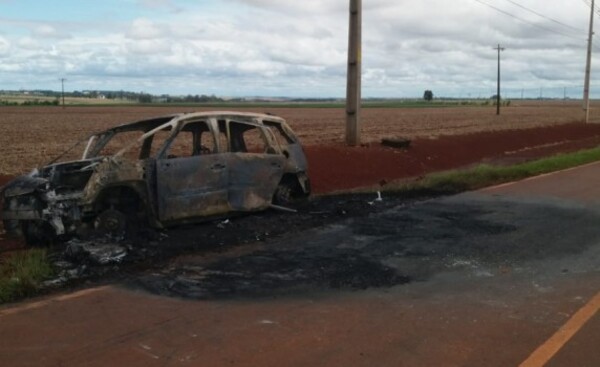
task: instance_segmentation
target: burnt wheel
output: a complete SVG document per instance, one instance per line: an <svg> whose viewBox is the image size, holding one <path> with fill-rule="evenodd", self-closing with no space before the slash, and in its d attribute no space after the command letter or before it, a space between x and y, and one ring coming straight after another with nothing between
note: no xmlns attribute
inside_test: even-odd
<svg viewBox="0 0 600 367"><path fill-rule="evenodd" d="M294 187L288 183L283 182L280 183L275 192L273 198L273 204L280 205L284 206L292 204L294 201Z"/></svg>
<svg viewBox="0 0 600 367"><path fill-rule="evenodd" d="M107 209L98 215L95 220L94 226L97 231L101 234L106 235L113 237L124 237L126 233L128 226L128 219L126 215L122 212L118 210L112 209Z"/></svg>
<svg viewBox="0 0 600 367"><path fill-rule="evenodd" d="M22 221L21 223L23 235L27 244L31 246L38 246L42 247L51 245L56 238L56 234L53 228L47 222L39 221Z"/></svg>
<svg viewBox="0 0 600 367"><path fill-rule="evenodd" d="M17 220L3 220L2 222L4 230L7 234L14 236L17 235L22 234L22 229L19 221Z"/></svg>

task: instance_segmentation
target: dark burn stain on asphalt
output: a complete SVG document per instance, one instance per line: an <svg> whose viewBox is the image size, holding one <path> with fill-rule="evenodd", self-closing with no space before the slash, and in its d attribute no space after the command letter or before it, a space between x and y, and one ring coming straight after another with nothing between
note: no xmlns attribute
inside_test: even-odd
<svg viewBox="0 0 600 367"><path fill-rule="evenodd" d="M372 258L361 250L337 248L330 238L319 239L306 235L307 231L316 231L384 210L413 203L415 199L398 196L386 196L385 200L374 205L373 200L378 196L371 194L318 197L297 207L299 212L295 214L272 212L234 218L225 225L217 226L213 224L186 226L168 232L168 237L153 254L154 258L171 257L177 254L216 254L220 260L199 264L195 261L173 265L161 263L140 275L128 277L127 284L153 293L187 298L244 297L258 297L322 289L338 289L353 290L374 287L388 287L409 282L410 278ZM227 256L227 252L233 248L251 247L253 243L263 243L269 248L238 256Z"/></svg>
<svg viewBox="0 0 600 367"><path fill-rule="evenodd" d="M301 292L305 290L330 289L354 290L375 287L388 287L408 282L411 278L397 274L396 270L383 265L379 262L366 257L356 250L339 250L317 255L304 251L263 251L231 259L221 260L204 267L184 266L173 269L166 274L156 274L147 276L138 280L138 285L152 292L166 295L200 299L228 297L252 297L269 296Z"/></svg>
<svg viewBox="0 0 600 367"><path fill-rule="evenodd" d="M582 207L554 205L542 202L524 202L512 199L490 201L477 196L463 195L414 203L397 201L361 213L358 203L354 206L344 203L349 210L356 209L354 213L343 218L332 214L328 219L316 220L301 230L291 230L279 238L265 241L260 248L241 255L228 255L227 251L211 259L203 258L181 259L132 279L130 285L163 295L200 299L278 296L325 290L357 290L371 288L392 287L414 281L425 281L438 272L462 270L456 264L469 263L487 269L489 274L504 266L515 266L531 261L580 253L596 242L600 235L600 214ZM264 216L257 228L273 230L295 216L279 216L270 220ZM334 205L328 208L328 214L337 212ZM311 216L306 212L295 217ZM257 224L255 218L244 219Z"/></svg>

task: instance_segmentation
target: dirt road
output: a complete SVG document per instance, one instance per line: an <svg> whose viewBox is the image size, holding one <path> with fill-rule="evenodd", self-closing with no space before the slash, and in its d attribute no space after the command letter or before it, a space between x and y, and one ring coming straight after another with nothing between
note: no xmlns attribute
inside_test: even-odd
<svg viewBox="0 0 600 367"><path fill-rule="evenodd" d="M107 365L152 366L190 365L197 366L422 366L426 365L471 366L552 365L600 366L597 341L600 336L600 285L600 163L477 192L418 202L398 202L391 206L373 200L369 207L382 206L366 215L295 231L286 237L233 247L229 250L179 257L160 268L131 276L123 282L0 308L0 359L9 366L103 366Z"/></svg>

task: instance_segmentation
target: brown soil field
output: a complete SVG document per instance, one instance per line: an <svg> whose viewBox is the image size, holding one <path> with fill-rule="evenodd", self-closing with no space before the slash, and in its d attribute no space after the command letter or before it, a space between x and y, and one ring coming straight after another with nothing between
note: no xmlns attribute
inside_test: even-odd
<svg viewBox="0 0 600 367"><path fill-rule="evenodd" d="M165 115L171 113L210 110L206 108L180 107L68 107L64 109L57 107L0 107L0 175L17 175L47 162L78 140L93 132L119 124L154 116ZM494 106L476 107L423 108L363 108L363 142L378 142L383 137L395 136L432 138L448 135L461 135L479 132L520 129L557 125L581 121L582 113L579 102L518 102L503 108L501 116L496 116ZM345 117L343 108L284 108L270 107L266 108L236 109L246 111L269 112L286 118L306 146L317 145L341 145L344 137Z"/></svg>

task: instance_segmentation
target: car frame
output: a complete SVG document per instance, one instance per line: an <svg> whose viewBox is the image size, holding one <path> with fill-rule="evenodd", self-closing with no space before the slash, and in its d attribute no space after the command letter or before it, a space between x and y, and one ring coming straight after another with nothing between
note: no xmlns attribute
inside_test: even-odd
<svg viewBox="0 0 600 367"><path fill-rule="evenodd" d="M34 244L96 231L113 234L123 233L141 223L156 228L226 216L232 213L264 210L275 204L286 205L296 198L307 197L310 193L310 183L307 173L307 161L299 140L283 118L267 114L216 111L175 114L128 123L99 132L78 143L76 147L85 147L80 159L61 162L73 149L69 150L48 165L13 180L0 190L3 203L0 215L6 230L11 233L24 235L28 243Z"/></svg>

